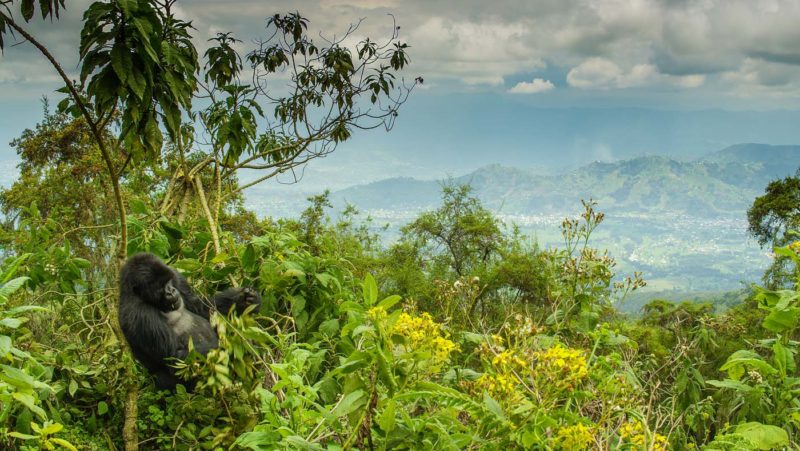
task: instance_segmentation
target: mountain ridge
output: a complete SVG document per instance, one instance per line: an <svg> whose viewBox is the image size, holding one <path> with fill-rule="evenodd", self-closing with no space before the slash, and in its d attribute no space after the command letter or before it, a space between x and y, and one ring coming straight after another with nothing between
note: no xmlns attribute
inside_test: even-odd
<svg viewBox="0 0 800 451"><path fill-rule="evenodd" d="M488 208L510 213L537 214L558 213L578 203L580 199L596 199L604 211L646 213L669 212L708 217L741 214L771 180L793 174L800 164L800 146L772 145L752 143L744 143L727 147L691 161L682 161L660 155L648 155L610 162L597 161L566 172L548 175L539 175L524 168L489 165L450 180L459 183L469 183ZM358 185L334 192L331 197L335 205L351 203L362 209L427 209L438 205L441 181L419 180L408 177L395 177L362 185Z"/></svg>

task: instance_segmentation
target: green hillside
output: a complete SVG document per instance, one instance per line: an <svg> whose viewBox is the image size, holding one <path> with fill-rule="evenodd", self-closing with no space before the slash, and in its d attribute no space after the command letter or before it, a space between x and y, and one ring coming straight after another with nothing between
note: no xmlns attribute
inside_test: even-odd
<svg viewBox="0 0 800 451"><path fill-rule="evenodd" d="M596 162L563 174L539 175L524 169L490 165L454 180L460 183L470 183L485 204L495 210L510 214L537 214L560 213L582 199L595 198L608 213L657 213L668 212L702 217L735 216L742 215L744 211L770 180L791 174L800 164L800 146L772 146L757 144L743 144L723 149L697 161L678 161L660 156L647 156L612 163ZM437 181L422 181L409 178L394 178L365 185L356 186L334 193L333 200L339 203L350 202L364 209L425 209L435 205L440 185Z"/></svg>

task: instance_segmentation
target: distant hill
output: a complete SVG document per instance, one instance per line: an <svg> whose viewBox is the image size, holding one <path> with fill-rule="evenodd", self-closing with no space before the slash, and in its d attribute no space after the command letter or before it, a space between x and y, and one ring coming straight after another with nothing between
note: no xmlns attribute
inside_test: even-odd
<svg viewBox="0 0 800 451"><path fill-rule="evenodd" d="M731 146L722 150L710 154L697 161L706 165L712 175L728 183L752 189L762 191L769 181L792 174L800 167L800 146L790 146L786 145L776 146L750 143Z"/></svg>
<svg viewBox="0 0 800 451"><path fill-rule="evenodd" d="M470 183L488 208L510 214L537 214L558 213L574 208L580 199L595 198L605 212L644 213L674 213L705 217L740 215L762 191L770 180L792 174L800 165L800 146L773 146L761 144L742 144L729 147L694 161L677 161L663 156L648 156L610 163L596 162L562 174L545 175L530 170L490 165L453 180L460 183ZM332 198L335 204L352 203L362 209L406 210L431 208L439 203L441 182L416 180L411 178L393 178L334 192Z"/></svg>

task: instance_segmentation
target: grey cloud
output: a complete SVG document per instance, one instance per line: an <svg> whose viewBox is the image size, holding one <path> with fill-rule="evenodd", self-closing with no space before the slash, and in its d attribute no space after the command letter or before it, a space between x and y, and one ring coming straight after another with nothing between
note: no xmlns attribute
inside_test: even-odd
<svg viewBox="0 0 800 451"><path fill-rule="evenodd" d="M772 62L784 64L796 65L800 65L800 53L778 53L766 51L752 51L749 56L756 58L761 59L768 62Z"/></svg>
<svg viewBox="0 0 800 451"><path fill-rule="evenodd" d="M697 88L696 80L703 80L700 90L740 83L740 89L777 86L795 74L791 66L800 65L796 44L800 39L800 2L793 0L513 0L490 2L483 0L307 0L303 1L275 0L183 0L177 6L196 25L196 42L202 51L216 31L233 31L242 42L241 50L253 49L255 39L263 36L266 16L297 10L311 19L311 29L325 32L326 37L340 36L352 22L365 18L356 36L386 37L392 30L392 13L401 27L401 38L411 44L409 76L421 74L429 85L473 90L476 86L505 91L514 85L513 80L541 78L548 65L563 69L564 76L572 71L577 85L608 88L608 83L590 83L590 77L603 75L587 71L586 61L598 58L619 68L613 86L620 88L645 86L649 83L664 85L665 80L679 80L670 84L674 89ZM63 19L52 24L39 20L30 26L70 69L74 71L81 12L89 5L89 0L72 0ZM25 88L33 86L35 77L50 70L28 44L8 49L0 59L0 84L14 86L14 95L29 95ZM758 71L748 61L780 63ZM635 75L647 69L646 77Z"/></svg>

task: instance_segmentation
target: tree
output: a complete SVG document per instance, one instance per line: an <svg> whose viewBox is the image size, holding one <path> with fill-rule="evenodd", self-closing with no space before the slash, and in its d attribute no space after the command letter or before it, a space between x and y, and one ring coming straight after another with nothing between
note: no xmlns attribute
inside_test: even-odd
<svg viewBox="0 0 800 451"><path fill-rule="evenodd" d="M252 70L251 84L241 83L242 59L231 46L237 40L227 33L220 33L207 53L203 83L197 78L201 65L191 35L191 23L177 18L174 13L175 0L115 0L93 2L85 12L80 44L80 80L71 80L49 49L23 26L35 16L36 4L43 19L58 18L66 0L0 0L0 51L6 43L5 38L10 35L30 43L46 58L65 84L61 91L68 97L59 103L59 109L81 118L98 149L112 193L120 232L115 254L118 265L126 258L128 239L126 200L120 183L126 171L146 171L165 157L164 136L179 161L169 180L160 212L180 216L189 202L197 202L208 224L216 255L222 251L218 233L219 211L226 201L248 187L333 152L337 144L348 139L354 129L391 128L399 111L417 80L409 87L394 74L408 64L407 45L397 40L399 27L394 27L389 40L380 44L366 38L350 50L342 43L358 29L355 24L339 39L331 39L318 46L307 34L308 21L297 13L269 17L268 34L257 50L246 56ZM136 385L129 365L129 389L123 435L126 449L136 448ZM241 168L264 171L256 181L223 194L223 187ZM209 198L201 172L213 167L215 199ZM269 77L278 72L288 76L289 85L270 90ZM199 97L209 101L210 107L199 113L192 110L193 100ZM205 154L197 164L190 159L193 151ZM120 343L124 343L116 321L112 321ZM267 104L273 109L266 114L261 103ZM115 129L115 135L105 133L109 126ZM198 122L205 135L195 132Z"/></svg>
<svg viewBox="0 0 800 451"><path fill-rule="evenodd" d="M765 194L756 198L747 213L748 225L748 230L752 236L756 238L761 246L779 246L785 244L788 230L797 229L800 225L800 172L796 176L770 182L765 190Z"/></svg>
<svg viewBox="0 0 800 451"><path fill-rule="evenodd" d="M488 262L502 247L504 239L499 222L491 213L483 207L479 199L472 196L472 188L468 185L459 185L449 182L442 187L443 205L435 211L423 213L413 222L403 228L404 241L417 243L434 262L443 264L460 277L467 275L476 265Z"/></svg>
<svg viewBox="0 0 800 451"><path fill-rule="evenodd" d="M788 243L791 237L791 232L800 230L800 171L798 175L770 182L765 190L765 194L756 198L747 214L749 233L755 238L762 247L766 246L773 247L782 246ZM764 274L764 280L767 285L774 288L791 282L797 268L792 269L791 260L781 256L776 256L773 262Z"/></svg>

